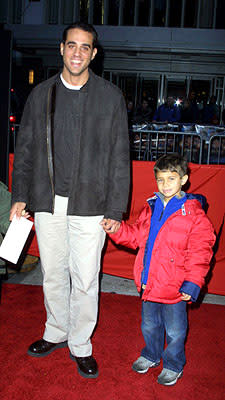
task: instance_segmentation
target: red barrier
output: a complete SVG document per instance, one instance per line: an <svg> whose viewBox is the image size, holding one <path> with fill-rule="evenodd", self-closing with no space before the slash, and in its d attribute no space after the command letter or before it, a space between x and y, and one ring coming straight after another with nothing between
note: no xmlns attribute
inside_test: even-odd
<svg viewBox="0 0 225 400"><path fill-rule="evenodd" d="M225 228L223 224L224 220L225 212L224 191L225 193L225 166L188 164L191 172L189 181L190 183L187 192L198 193L205 195L209 206L207 214L212 222L219 240L218 239L217 250L213 261L213 265L207 280L209 280L208 287L208 292L216 294L225 295L224 279L225 277ZM157 190L153 172L153 162L132 161L132 194L129 209L129 222L134 222L147 198L151 196ZM111 240L107 240L103 260L103 272L109 274L133 279L133 266L135 255L133 251L114 245ZM28 254L34 255L38 255L38 250L35 236L28 250ZM13 155L10 155L9 170L9 187L11 187L11 176L13 159Z"/></svg>

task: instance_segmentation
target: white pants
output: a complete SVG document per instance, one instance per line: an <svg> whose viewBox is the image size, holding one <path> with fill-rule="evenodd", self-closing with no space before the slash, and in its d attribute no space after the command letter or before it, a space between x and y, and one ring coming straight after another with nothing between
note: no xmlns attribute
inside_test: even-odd
<svg viewBox="0 0 225 400"><path fill-rule="evenodd" d="M98 309L98 299L99 277L101 254L105 239L105 233L101 225L99 224L103 216L90 216L85 217L77 216L66 216L68 199L56 195L55 207L55 211L53 215L45 212L35 213L35 224L42 266L44 298L47 317L43 338L50 342L57 343L68 340L68 345L72 354L79 357L84 357L92 354L92 347L90 338L96 324Z"/></svg>

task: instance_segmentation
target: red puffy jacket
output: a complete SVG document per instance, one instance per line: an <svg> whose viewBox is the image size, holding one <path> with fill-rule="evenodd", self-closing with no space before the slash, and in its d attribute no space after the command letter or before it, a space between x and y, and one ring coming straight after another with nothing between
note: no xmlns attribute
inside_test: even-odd
<svg viewBox="0 0 225 400"><path fill-rule="evenodd" d="M176 303L181 301L181 295L179 291L184 281L192 282L200 287L203 285L205 277L209 269L209 263L212 256L212 248L215 242L215 237L212 225L202 208L200 202L196 199L188 199L184 204L185 212L180 209L170 216L166 221L160 230L155 240L152 253L147 285L141 299L164 303ZM138 219L134 224L129 224L123 221L118 232L109 236L117 243L134 249L139 248L135 261L134 268L134 277L139 293L141 289L141 276L143 269L143 261L146 248L146 243L148 238L152 213L150 205L147 203L142 210Z"/></svg>

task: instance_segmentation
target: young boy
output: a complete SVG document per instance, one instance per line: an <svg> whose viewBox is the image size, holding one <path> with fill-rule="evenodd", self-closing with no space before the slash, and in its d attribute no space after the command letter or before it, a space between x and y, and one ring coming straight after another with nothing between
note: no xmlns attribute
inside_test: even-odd
<svg viewBox="0 0 225 400"><path fill-rule="evenodd" d="M183 368L186 362L185 357L184 345L187 331L187 324L186 301L196 301L208 270L215 238L211 224L202 208L202 204L205 200L203 196L185 193L181 189L188 179L188 168L187 161L178 155L164 155L157 160L154 167L155 176L159 192L148 200L135 224L130 225L123 221L120 226L112 231L103 226L105 230L117 244L121 244L135 249L139 247L134 267L135 282L142 299L142 322L141 326L145 344L140 356L132 366L133 370L139 373L146 373L149 368L158 366L162 357L163 363L163 368L158 378L158 383L165 385L174 385L183 374ZM167 346L164 350L164 336L166 332Z"/></svg>

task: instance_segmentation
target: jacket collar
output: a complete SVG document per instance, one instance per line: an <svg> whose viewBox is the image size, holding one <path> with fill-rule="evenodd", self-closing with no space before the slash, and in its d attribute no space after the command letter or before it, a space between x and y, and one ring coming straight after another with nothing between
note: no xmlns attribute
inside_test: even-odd
<svg viewBox="0 0 225 400"><path fill-rule="evenodd" d="M184 199L186 197L186 193L183 191L180 192L181 196L181 197L176 196L178 195L174 196L175 199L177 199L177 201ZM163 194L162 194L159 192L155 192L155 194L162 202L164 205L164 198Z"/></svg>

